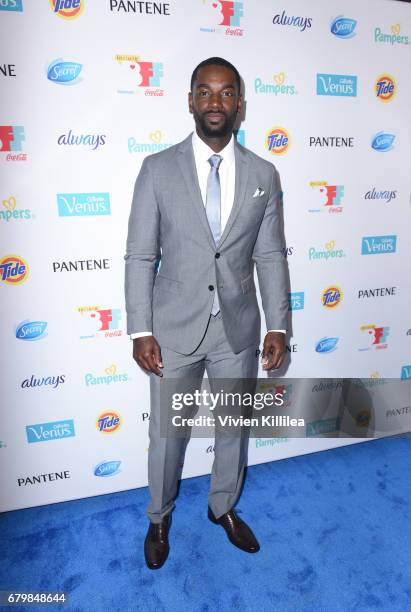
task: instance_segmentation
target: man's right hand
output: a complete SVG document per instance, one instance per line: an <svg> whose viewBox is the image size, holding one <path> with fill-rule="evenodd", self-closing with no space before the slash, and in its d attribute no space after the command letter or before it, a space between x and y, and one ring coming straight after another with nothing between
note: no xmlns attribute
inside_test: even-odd
<svg viewBox="0 0 411 612"><path fill-rule="evenodd" d="M152 372L158 376L162 376L161 368L163 368L160 346L154 336L144 336L133 339L133 358L142 369L148 373Z"/></svg>

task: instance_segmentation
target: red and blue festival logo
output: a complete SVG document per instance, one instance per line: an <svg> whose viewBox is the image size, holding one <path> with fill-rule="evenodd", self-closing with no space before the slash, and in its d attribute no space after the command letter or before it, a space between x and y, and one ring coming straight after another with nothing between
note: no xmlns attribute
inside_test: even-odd
<svg viewBox="0 0 411 612"><path fill-rule="evenodd" d="M333 309L337 307L341 303L343 295L340 287L334 285L328 287L324 289L321 295L321 301L323 306L328 309Z"/></svg>
<svg viewBox="0 0 411 612"><path fill-rule="evenodd" d="M117 308L102 308L99 306L86 306L84 307L78 307L77 310L80 314L82 318L83 328L80 337L82 339L105 337L103 338L123 336L123 332L120 328L121 314L121 309Z"/></svg>
<svg viewBox="0 0 411 612"><path fill-rule="evenodd" d="M375 83L375 89L376 97L383 102L387 102L393 99L395 95L397 90L397 86L394 78L386 73L384 73L378 77Z"/></svg>
<svg viewBox="0 0 411 612"><path fill-rule="evenodd" d="M358 349L361 351L365 351L375 349L379 350L387 348L387 339L389 335L390 327L388 326L378 326L374 324L367 325L362 325L360 328L361 332L366 335L369 341L369 346Z"/></svg>
<svg viewBox="0 0 411 612"><path fill-rule="evenodd" d="M282 127L277 127L272 128L267 134L266 139L266 146L269 152L275 155L280 155L286 153L291 143L290 135L286 129Z"/></svg>
<svg viewBox="0 0 411 612"><path fill-rule="evenodd" d="M164 96L164 89L161 88L161 83L164 73L163 62L143 61L136 55L122 54L117 54L115 58L121 71L121 81L118 86L117 93L128 94L134 94L143 91L145 96Z"/></svg>
<svg viewBox="0 0 411 612"><path fill-rule="evenodd" d="M12 126L9 125L5 126L0 126L0 152L7 152L6 161L25 161L27 157L26 153L15 153L22 150L25 139L25 132L23 126Z"/></svg>
<svg viewBox="0 0 411 612"><path fill-rule="evenodd" d="M241 2L230 0L202 0L204 8L207 12L207 21L213 26L207 27L200 27L200 31L205 32L218 32L222 31L225 35L232 36L243 36L244 31L241 27L241 21L244 14L244 9L243 2ZM217 26L222 26L221 28Z"/></svg>
<svg viewBox="0 0 411 612"><path fill-rule="evenodd" d="M20 256L12 254L13 255L7 255L0 258L0 280L7 285L17 285L21 284L27 280L29 273L29 267L27 262Z"/></svg>
<svg viewBox="0 0 411 612"><path fill-rule="evenodd" d="M328 213L341 213L343 210L343 206L342 202L344 195L344 185L330 185L325 181L311 181L309 184L316 194L320 194L321 201L319 207L309 209L309 212L319 212L328 211Z"/></svg>
<svg viewBox="0 0 411 612"><path fill-rule="evenodd" d="M69 20L74 19L80 16L84 9L84 4L85 0L49 0L51 7L56 15L64 19Z"/></svg>

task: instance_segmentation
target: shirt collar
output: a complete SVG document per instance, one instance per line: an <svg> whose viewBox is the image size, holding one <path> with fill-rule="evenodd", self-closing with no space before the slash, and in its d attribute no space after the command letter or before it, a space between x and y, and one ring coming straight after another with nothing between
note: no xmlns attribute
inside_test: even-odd
<svg viewBox="0 0 411 612"><path fill-rule="evenodd" d="M207 162L211 155L216 154L198 135L194 130L192 138L192 142L194 153L196 158L204 162ZM227 144L218 154L222 156L223 160L227 165L231 165L234 161L235 158L234 153L234 137L233 133L230 140Z"/></svg>

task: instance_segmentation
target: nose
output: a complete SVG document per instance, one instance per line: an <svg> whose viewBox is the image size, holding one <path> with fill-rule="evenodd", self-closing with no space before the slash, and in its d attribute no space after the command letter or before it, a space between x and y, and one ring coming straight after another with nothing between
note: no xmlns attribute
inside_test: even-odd
<svg viewBox="0 0 411 612"><path fill-rule="evenodd" d="M222 107L222 99L221 94L217 93L214 93L210 95L209 100L209 105L213 107L214 108L218 108L218 109Z"/></svg>

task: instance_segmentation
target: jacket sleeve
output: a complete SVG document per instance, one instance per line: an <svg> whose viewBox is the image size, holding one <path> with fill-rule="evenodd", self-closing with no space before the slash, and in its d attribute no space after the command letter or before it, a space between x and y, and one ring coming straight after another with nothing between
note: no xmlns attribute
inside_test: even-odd
<svg viewBox="0 0 411 612"><path fill-rule="evenodd" d="M273 165L273 171L269 196L265 212L254 248L252 257L256 264L258 280L267 329L287 329L289 278L288 264L285 254L285 244L282 194L279 176Z"/></svg>
<svg viewBox="0 0 411 612"><path fill-rule="evenodd" d="M160 257L159 236L159 227L160 215L155 194L153 177L148 158L145 158L135 183L133 198L129 220L125 259L125 297L127 317L127 334L148 331L152 331L152 306L153 286L157 261Z"/></svg>

